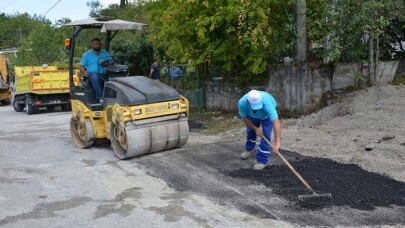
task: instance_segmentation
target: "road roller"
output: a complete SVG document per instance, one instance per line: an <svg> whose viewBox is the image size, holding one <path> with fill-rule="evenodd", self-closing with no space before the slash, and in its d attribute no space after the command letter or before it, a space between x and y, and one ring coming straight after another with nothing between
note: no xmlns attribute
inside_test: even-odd
<svg viewBox="0 0 405 228"><path fill-rule="evenodd" d="M144 24L119 20L111 18L88 18L66 24L73 27L73 36L65 41L65 45L69 52L70 89L71 93L72 117L70 121L70 131L74 144L80 148L90 148L99 140L111 140L111 145L116 156L121 159L126 159L180 147L186 144L189 136L188 116L189 110L188 100L182 96L173 88L159 81L142 76L128 76L128 67L124 65L111 65L105 68L110 79L104 83L103 98L102 103L96 98L94 89L84 85L76 86L73 82L73 59L76 39L81 30L89 28L100 28L106 35L106 48L108 52L110 42L117 31L124 29L133 29L144 30Z"/></svg>

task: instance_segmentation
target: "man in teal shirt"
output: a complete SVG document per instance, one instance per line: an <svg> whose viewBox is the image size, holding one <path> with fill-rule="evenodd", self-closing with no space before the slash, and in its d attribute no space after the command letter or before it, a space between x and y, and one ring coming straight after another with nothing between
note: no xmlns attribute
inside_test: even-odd
<svg viewBox="0 0 405 228"><path fill-rule="evenodd" d="M101 42L99 38L94 38L91 42L92 46L92 50L90 50L83 54L80 64L80 70L83 75L87 77L96 93L96 98L102 101L103 95L103 90L104 82L109 80L106 76L106 71L105 67L113 63L112 59L108 52L101 49Z"/></svg>
<svg viewBox="0 0 405 228"><path fill-rule="evenodd" d="M254 154L256 145L256 136L265 137L269 140L271 140L271 132L274 127L275 141L273 148L264 140L262 138L256 153L257 162L252 169L259 170L264 169L267 165L271 150L278 153L281 142L281 128L276 109L276 101L271 95L263 91L252 90L241 98L239 101L239 113L247 127L247 140L245 146L245 150L241 155L241 159L247 159ZM262 125L262 129L259 129L260 125Z"/></svg>

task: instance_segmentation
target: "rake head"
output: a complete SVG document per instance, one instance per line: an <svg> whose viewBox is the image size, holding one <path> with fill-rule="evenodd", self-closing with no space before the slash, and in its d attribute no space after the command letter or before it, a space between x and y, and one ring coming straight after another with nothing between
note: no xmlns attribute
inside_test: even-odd
<svg viewBox="0 0 405 228"><path fill-rule="evenodd" d="M332 197L331 193L326 193L322 194L312 193L314 194L306 195L300 195L298 196L299 200L300 203L307 204L320 204L327 203L331 202L332 198Z"/></svg>

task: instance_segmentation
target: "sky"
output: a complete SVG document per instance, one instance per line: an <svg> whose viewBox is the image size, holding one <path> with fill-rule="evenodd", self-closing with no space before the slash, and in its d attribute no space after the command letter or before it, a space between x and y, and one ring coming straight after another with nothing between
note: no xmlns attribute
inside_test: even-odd
<svg viewBox="0 0 405 228"><path fill-rule="evenodd" d="M12 14L17 12L22 13L26 12L31 15L35 14L39 15L43 15L49 10L50 10L45 16L53 22L64 17L72 19L73 21L89 17L89 9L86 4L90 0L61 0L55 7L51 9L52 6L60 0L0 0L0 13ZM119 4L120 0L100 0L100 1L104 7L108 6L110 4L115 3Z"/></svg>

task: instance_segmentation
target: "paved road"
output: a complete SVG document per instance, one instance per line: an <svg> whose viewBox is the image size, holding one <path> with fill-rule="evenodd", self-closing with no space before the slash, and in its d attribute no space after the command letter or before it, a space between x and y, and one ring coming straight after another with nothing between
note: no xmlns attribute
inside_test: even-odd
<svg viewBox="0 0 405 228"><path fill-rule="evenodd" d="M36 115L27 116L25 112L19 113L14 112L11 106L0 106L0 226L15 227L108 227L116 226L123 227L165 227L260 226L284 226L289 224L283 222L256 218L235 208L215 203L202 196L189 192L181 192L173 190L162 179L147 174L144 167L138 164L139 159L121 161L115 157L110 145L100 145L86 150L75 148L70 137L69 128L70 112L48 112L44 111ZM155 163L161 163L160 158L156 158ZM169 155L175 153L179 150L172 150ZM179 168L184 164L178 164Z"/></svg>
<svg viewBox="0 0 405 228"><path fill-rule="evenodd" d="M61 227L91 226L104 227L118 226L123 227L188 227L192 226L211 227L259 227L281 227L301 225L359 225L404 224L405 207L379 208L373 211L364 211L341 207L330 207L318 210L303 209L295 204L279 197L263 185L253 180L229 177L226 172L238 169L251 167L252 161L242 161L238 159L241 143L234 140L226 140L213 143L199 139L195 134L191 135L190 143L183 148L124 161L116 159L109 144L100 145L84 150L75 148L71 140L68 125L71 113L63 112L43 112L39 114L28 116L24 113L15 113L10 106L0 106L0 226L15 227ZM294 153L286 153L288 159L293 159L300 156ZM276 158L271 160L273 164L279 162Z"/></svg>

